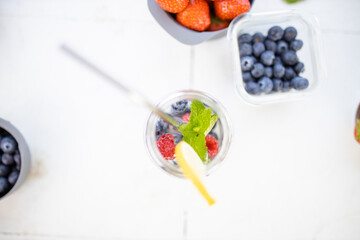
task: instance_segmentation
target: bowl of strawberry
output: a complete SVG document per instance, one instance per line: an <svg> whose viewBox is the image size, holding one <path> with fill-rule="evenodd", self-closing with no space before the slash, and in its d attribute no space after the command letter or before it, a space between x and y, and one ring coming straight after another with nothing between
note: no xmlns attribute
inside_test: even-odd
<svg viewBox="0 0 360 240"><path fill-rule="evenodd" d="M185 44L192 45L198 44L204 41L221 36L225 36L228 26L233 19L247 12L251 9L254 0L148 0L148 7L152 15L159 24L172 36L179 41Z"/></svg>
<svg viewBox="0 0 360 240"><path fill-rule="evenodd" d="M30 166L30 153L27 145L23 136L12 124L5 120L0 118L0 200L9 195L21 186L21 185L25 180L29 172Z"/></svg>

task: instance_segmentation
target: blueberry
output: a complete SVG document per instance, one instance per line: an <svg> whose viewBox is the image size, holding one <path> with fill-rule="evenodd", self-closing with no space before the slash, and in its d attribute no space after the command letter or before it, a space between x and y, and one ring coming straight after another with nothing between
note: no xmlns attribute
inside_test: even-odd
<svg viewBox="0 0 360 240"><path fill-rule="evenodd" d="M276 42L275 42L271 40L267 39L268 40L265 40L264 44L266 48L266 50L269 50L275 53L276 51L277 46Z"/></svg>
<svg viewBox="0 0 360 240"><path fill-rule="evenodd" d="M265 45L261 42L256 42L255 44L254 42L253 49L253 54L255 57L259 57L265 50Z"/></svg>
<svg viewBox="0 0 360 240"><path fill-rule="evenodd" d="M254 81L254 78L252 76L250 72L243 72L242 74L243 80L246 84L246 82Z"/></svg>
<svg viewBox="0 0 360 240"><path fill-rule="evenodd" d="M303 45L303 44L302 40L295 40L291 42L290 45L290 49L294 51L297 51L301 49Z"/></svg>
<svg viewBox="0 0 360 240"><path fill-rule="evenodd" d="M14 185L16 182L19 176L19 172L17 171L13 171L9 174L8 178L8 182L12 185Z"/></svg>
<svg viewBox="0 0 360 240"><path fill-rule="evenodd" d="M294 71L298 74L300 74L300 73L305 71L304 64L302 62L298 62L294 67Z"/></svg>
<svg viewBox="0 0 360 240"><path fill-rule="evenodd" d="M167 130L169 126L168 123L167 124L164 120L160 119L156 124L156 129L155 134L157 139Z"/></svg>
<svg viewBox="0 0 360 240"><path fill-rule="evenodd" d="M283 64L280 56L276 56L274 60L274 64L273 62L274 65L278 63L281 64Z"/></svg>
<svg viewBox="0 0 360 240"><path fill-rule="evenodd" d="M211 131L209 134L210 135L217 139L218 141L218 137L217 134Z"/></svg>
<svg viewBox="0 0 360 240"><path fill-rule="evenodd" d="M251 56L252 54L252 45L248 43L243 43L240 47L240 55L241 57L246 56Z"/></svg>
<svg viewBox="0 0 360 240"><path fill-rule="evenodd" d="M253 43L260 42L264 42L265 38L263 34L259 32L258 32L254 34L252 39Z"/></svg>
<svg viewBox="0 0 360 240"><path fill-rule="evenodd" d="M251 43L252 39L252 36L251 35L246 33L247 34L243 34L238 37L238 42L239 44L246 43Z"/></svg>
<svg viewBox="0 0 360 240"><path fill-rule="evenodd" d="M7 166L2 164L0 164L0 177L5 177L9 174L10 170L11 169Z"/></svg>
<svg viewBox="0 0 360 240"><path fill-rule="evenodd" d="M283 81L279 79L273 79L273 91L278 91L282 90L283 86Z"/></svg>
<svg viewBox="0 0 360 240"><path fill-rule="evenodd" d="M298 58L295 52L291 50L285 52L281 55L283 63L287 65L293 66L294 65L298 62Z"/></svg>
<svg viewBox="0 0 360 240"><path fill-rule="evenodd" d="M279 42L278 40L277 46L276 53L280 55L281 54L284 52L286 52L288 49L288 43L282 40L280 40Z"/></svg>
<svg viewBox="0 0 360 240"><path fill-rule="evenodd" d="M275 64L273 67L273 74L275 78L279 78L279 79L283 77L285 73L285 67L281 64Z"/></svg>
<svg viewBox="0 0 360 240"><path fill-rule="evenodd" d="M260 94L261 90L260 91L260 87L257 83L253 82L248 82L247 84L246 82L245 89L248 93L252 95L256 95Z"/></svg>
<svg viewBox="0 0 360 240"><path fill-rule="evenodd" d="M13 138L8 136L9 137L5 137L1 139L0 146L1 150L5 153L11 153L15 151L16 147L16 142Z"/></svg>
<svg viewBox="0 0 360 240"><path fill-rule="evenodd" d="M271 66L273 64L275 57L274 52L273 52L269 50L266 51L261 54L261 55L260 59L263 64L267 66Z"/></svg>
<svg viewBox="0 0 360 240"><path fill-rule="evenodd" d="M272 67L265 67L264 70L264 75L267 77L271 78L273 74L273 70Z"/></svg>
<svg viewBox="0 0 360 240"><path fill-rule="evenodd" d="M295 39L297 35L297 30L293 27L288 27L284 30L284 34L283 39L287 41L287 42L291 42L291 41L295 40Z"/></svg>
<svg viewBox="0 0 360 240"><path fill-rule="evenodd" d="M285 70L284 80L289 81L291 81L295 76L296 78L296 73L293 69L292 67L286 67Z"/></svg>
<svg viewBox="0 0 360 240"><path fill-rule="evenodd" d="M13 156L14 160L17 165L20 165L21 163L21 157L19 153L15 153Z"/></svg>
<svg viewBox="0 0 360 240"><path fill-rule="evenodd" d="M268 32L268 37L270 40L277 41L279 40L283 37L284 31L281 27L277 26L273 26L275 27L270 28Z"/></svg>
<svg viewBox="0 0 360 240"><path fill-rule="evenodd" d="M263 76L264 74L264 70L265 72L263 64L259 63L255 63L257 64L254 64L253 69L251 71L251 75L255 78L259 78Z"/></svg>
<svg viewBox="0 0 360 240"><path fill-rule="evenodd" d="M273 83L270 78L266 77L262 77L258 82L258 83L260 87L261 92L268 93L270 93L272 91L273 87Z"/></svg>
<svg viewBox="0 0 360 240"><path fill-rule="evenodd" d="M252 68L255 62L253 57L251 56L245 56L241 58L241 65L242 71L250 71Z"/></svg>
<svg viewBox="0 0 360 240"><path fill-rule="evenodd" d="M12 165L14 163L14 159L12 155L8 153L4 153L1 157L1 160L4 165Z"/></svg>
<svg viewBox="0 0 360 240"><path fill-rule="evenodd" d="M10 186L10 185L7 179L3 177L0 177L0 194L4 194L5 193L9 190Z"/></svg>
<svg viewBox="0 0 360 240"><path fill-rule="evenodd" d="M308 80L302 77L296 77L292 79L291 82L292 87L297 90L301 90L306 89L309 85L309 84Z"/></svg>
<svg viewBox="0 0 360 240"><path fill-rule="evenodd" d="M291 87L290 81L284 81L283 84L282 91L285 92L290 91Z"/></svg>
<svg viewBox="0 0 360 240"><path fill-rule="evenodd" d="M172 109L172 111L175 115L176 114L184 113L186 109L188 102L187 100L181 100L171 105Z"/></svg>

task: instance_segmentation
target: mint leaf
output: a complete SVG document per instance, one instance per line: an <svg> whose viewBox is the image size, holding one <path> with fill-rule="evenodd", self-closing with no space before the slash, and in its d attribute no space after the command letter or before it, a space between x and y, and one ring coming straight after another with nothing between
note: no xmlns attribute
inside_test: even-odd
<svg viewBox="0 0 360 240"><path fill-rule="evenodd" d="M205 132L205 136L208 135L214 126L218 119L219 118L218 115L214 114L213 116L212 114L210 121L210 125L206 131Z"/></svg>
<svg viewBox="0 0 360 240"><path fill-rule="evenodd" d="M215 124L219 117L216 114L212 115L211 109L206 109L203 103L197 100L193 100L191 106L191 111L189 123L183 124L179 127L179 131L183 134L183 140L189 144L195 151L199 156L204 163L208 163L208 157L205 137L211 130Z"/></svg>

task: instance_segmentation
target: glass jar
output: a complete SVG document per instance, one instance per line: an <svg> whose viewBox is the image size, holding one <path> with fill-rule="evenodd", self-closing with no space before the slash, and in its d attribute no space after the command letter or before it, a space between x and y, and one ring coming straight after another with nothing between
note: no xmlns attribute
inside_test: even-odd
<svg viewBox="0 0 360 240"><path fill-rule="evenodd" d="M214 128L214 131L218 137L219 150L217 155L206 165L206 174L208 175L216 169L225 158L231 143L231 134L229 117L224 108L219 102L209 95L209 94L197 91L186 90L177 92L170 95L158 104L157 107L168 113L173 103L183 100L200 100L205 106L210 108L212 112L217 114L219 118ZM159 151L156 144L157 140L155 135L157 121L161 119L156 114L152 112L149 117L146 125L145 138L148 151L152 159L158 166L171 175L179 177L183 177L182 171L174 160L165 160Z"/></svg>

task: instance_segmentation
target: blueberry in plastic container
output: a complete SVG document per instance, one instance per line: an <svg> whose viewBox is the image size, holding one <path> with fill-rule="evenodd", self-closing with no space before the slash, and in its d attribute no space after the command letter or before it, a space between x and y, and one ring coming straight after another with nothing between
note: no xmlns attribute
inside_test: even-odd
<svg viewBox="0 0 360 240"><path fill-rule="evenodd" d="M245 57L241 57L241 65L242 71L250 71L252 68L255 62L254 58L251 56L243 56Z"/></svg>
<svg viewBox="0 0 360 240"><path fill-rule="evenodd" d="M245 82L255 81L250 72L243 72L242 74L243 82L247 83Z"/></svg>
<svg viewBox="0 0 360 240"><path fill-rule="evenodd" d="M246 82L245 89L249 94L253 95L257 95L261 93L260 87L258 83L254 82L248 82L247 84Z"/></svg>
<svg viewBox="0 0 360 240"><path fill-rule="evenodd" d="M251 71L251 75L255 78L259 78L263 76L264 74L265 69L264 68L263 64L259 63L255 63L252 70Z"/></svg>
<svg viewBox="0 0 360 240"><path fill-rule="evenodd" d="M301 62L299 62L294 66L294 70L297 74L301 74L300 73L305 71L305 67L303 63Z"/></svg>
<svg viewBox="0 0 360 240"><path fill-rule="evenodd" d="M264 70L264 76L271 78L273 75L273 68L271 67L265 67Z"/></svg>
<svg viewBox="0 0 360 240"><path fill-rule="evenodd" d="M277 44L276 53L280 55L281 54L287 51L288 49L288 43L282 40L278 41Z"/></svg>
<svg viewBox="0 0 360 240"><path fill-rule="evenodd" d="M252 37L250 34L245 33L245 34L240 35L238 38L238 43L240 44L247 43L251 43L253 38Z"/></svg>
<svg viewBox="0 0 360 240"><path fill-rule="evenodd" d="M268 32L268 37L270 40L277 41L281 39L282 39L284 32L284 30L280 27L278 26L274 26L270 28Z"/></svg>
<svg viewBox="0 0 360 240"><path fill-rule="evenodd" d="M269 39L266 39L264 42L264 44L266 48L266 50L269 50L275 53L276 51L277 46L276 42L273 41Z"/></svg>
<svg viewBox="0 0 360 240"><path fill-rule="evenodd" d="M286 67L285 70L284 80L289 81L290 81L295 77L297 76L295 71L294 71L292 67Z"/></svg>
<svg viewBox="0 0 360 240"><path fill-rule="evenodd" d="M307 88L309 85L309 84L308 80L302 77L295 77L295 78L291 80L291 85L294 89L298 90L302 90Z"/></svg>
<svg viewBox="0 0 360 240"><path fill-rule="evenodd" d="M264 52L263 52L260 57L261 62L266 66L271 66L273 64L275 57L275 56L274 52L273 52L269 50L268 50Z"/></svg>
<svg viewBox="0 0 360 240"><path fill-rule="evenodd" d="M260 42L257 42L253 44L253 55L256 57L258 57L266 50L265 47L264 43Z"/></svg>
<svg viewBox="0 0 360 240"><path fill-rule="evenodd" d="M251 56L253 51L252 50L252 45L248 43L244 43L240 45L240 56Z"/></svg>
<svg viewBox="0 0 360 240"><path fill-rule="evenodd" d="M260 42L264 42L265 38L265 37L262 33L258 32L257 32L253 35L252 39L253 43Z"/></svg>
<svg viewBox="0 0 360 240"><path fill-rule="evenodd" d="M291 90L291 85L290 81L284 81L283 84L282 90L283 92L287 92Z"/></svg>
<svg viewBox="0 0 360 240"><path fill-rule="evenodd" d="M285 41L290 42L294 40L295 40L295 39L297 35L297 30L293 27L290 26L290 27L285 28L283 38Z"/></svg>
<svg viewBox="0 0 360 240"><path fill-rule="evenodd" d="M290 45L290 49L294 51L297 51L301 49L303 45L303 41L301 40L295 40L291 42Z"/></svg>
<svg viewBox="0 0 360 240"><path fill-rule="evenodd" d="M281 55L282 62L287 65L292 66L294 65L299 61L295 51L290 50L285 52Z"/></svg>
<svg viewBox="0 0 360 240"><path fill-rule="evenodd" d="M281 64L278 63L274 65L273 68L273 75L276 79L277 78L281 79L285 74L285 67Z"/></svg>
<svg viewBox="0 0 360 240"><path fill-rule="evenodd" d="M260 87L261 92L266 93L270 93L272 91L273 87L273 83L271 79L267 77L262 77L258 82L258 83Z"/></svg>
<svg viewBox="0 0 360 240"><path fill-rule="evenodd" d="M283 81L279 79L273 79L273 91L281 91L283 88Z"/></svg>

